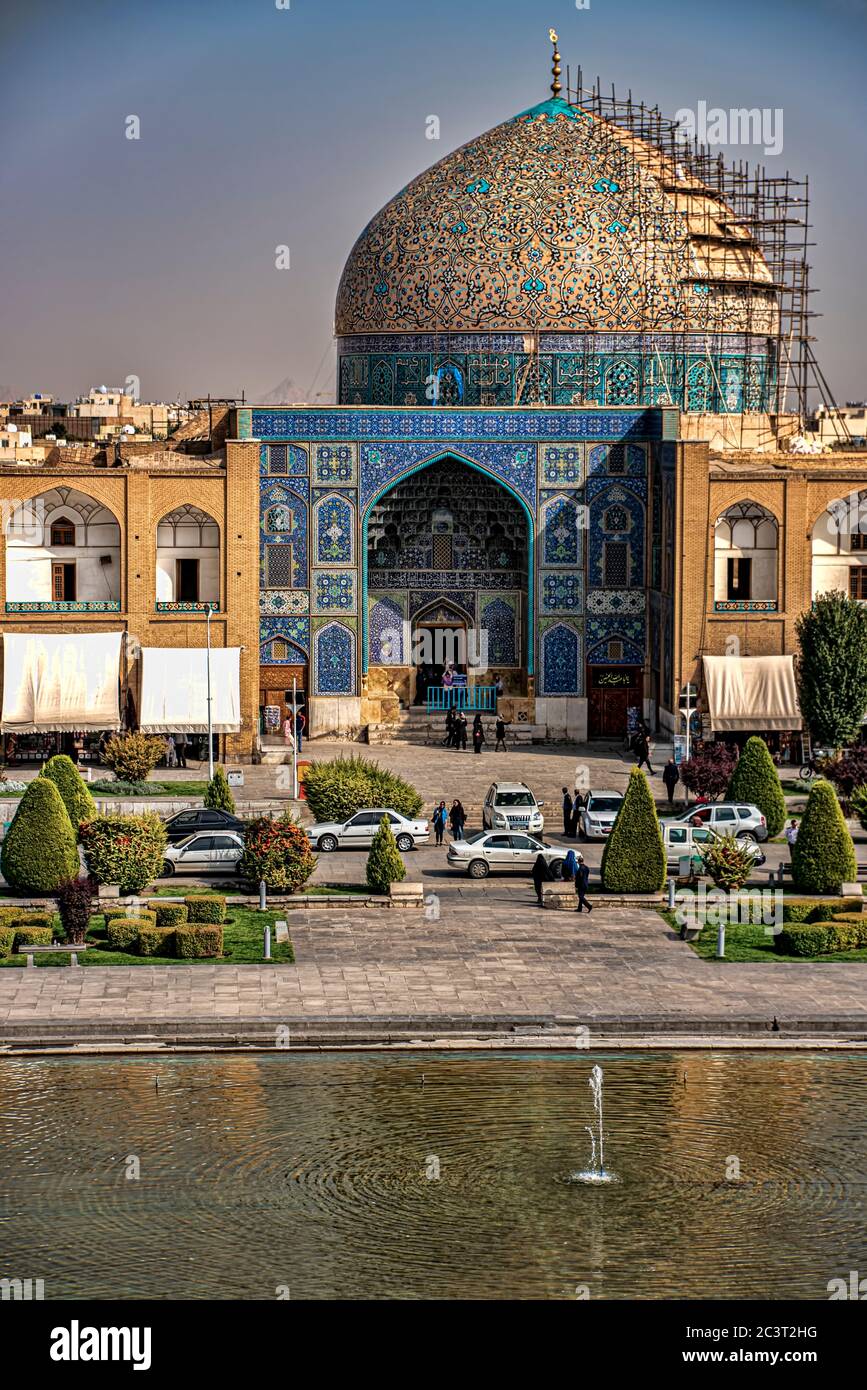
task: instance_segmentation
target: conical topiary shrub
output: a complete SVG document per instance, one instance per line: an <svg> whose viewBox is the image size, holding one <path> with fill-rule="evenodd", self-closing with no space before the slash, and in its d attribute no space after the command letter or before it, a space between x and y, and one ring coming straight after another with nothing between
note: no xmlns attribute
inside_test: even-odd
<svg viewBox="0 0 867 1390"><path fill-rule="evenodd" d="M373 839L367 862L366 871L367 885L375 892L386 894L391 883L402 881L406 876L406 870L395 840L388 818L384 816Z"/></svg>
<svg viewBox="0 0 867 1390"><path fill-rule="evenodd" d="M631 893L641 892L656 893L663 887L666 875L666 857L654 802L645 774L639 768L633 768L622 805L604 847L601 870L603 888L608 892Z"/></svg>
<svg viewBox="0 0 867 1390"><path fill-rule="evenodd" d="M0 853L0 868L10 886L20 891L35 893L53 893L63 882L78 876L80 867L75 832L63 801L55 783L51 778L39 776L33 780L22 797Z"/></svg>
<svg viewBox="0 0 867 1390"><path fill-rule="evenodd" d="M217 767L214 772L214 776L208 783L204 796L204 807L212 809L218 809L231 814L235 814L235 803L225 772L222 767Z"/></svg>
<svg viewBox="0 0 867 1390"><path fill-rule="evenodd" d="M81 823L92 819L97 813L95 803L87 786L75 765L68 756L60 754L52 757L45 764L40 775L51 779L57 787L63 801L76 834Z"/></svg>
<svg viewBox="0 0 867 1390"><path fill-rule="evenodd" d="M856 882L857 871L854 847L835 792L830 783L822 780L816 782L811 790L792 850L792 868L794 884L799 891L811 893L837 893L844 882Z"/></svg>
<svg viewBox="0 0 867 1390"><path fill-rule="evenodd" d="M761 810L766 819L769 839L781 833L785 822L786 805L778 774L765 741L761 737L753 736L748 739L730 779L724 800L754 804Z"/></svg>

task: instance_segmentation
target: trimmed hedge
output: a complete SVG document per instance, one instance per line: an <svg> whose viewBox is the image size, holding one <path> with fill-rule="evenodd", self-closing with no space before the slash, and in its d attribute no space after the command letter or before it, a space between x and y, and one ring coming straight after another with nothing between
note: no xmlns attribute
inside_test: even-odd
<svg viewBox="0 0 867 1390"><path fill-rule="evenodd" d="M187 920L189 924L205 923L210 924L218 924L225 921L227 904L225 896L213 895L193 895L185 898L184 903L187 910Z"/></svg>
<svg viewBox="0 0 867 1390"><path fill-rule="evenodd" d="M98 882L118 885L123 893L137 893L156 878L161 872L166 841L165 825L155 812L147 812L139 815L115 815L99 816L81 825L80 836L88 869Z"/></svg>
<svg viewBox="0 0 867 1390"><path fill-rule="evenodd" d="M188 919L188 911L185 904L171 902L167 903L159 900L151 900L148 905L149 909L155 913L155 923L157 927L170 927L175 928L186 923Z"/></svg>
<svg viewBox="0 0 867 1390"><path fill-rule="evenodd" d="M143 923L140 918L127 918L114 916L107 924L106 936L109 947L114 951L125 953L131 952L143 927ZM154 924L146 922L146 927Z"/></svg>
<svg viewBox="0 0 867 1390"><path fill-rule="evenodd" d="M17 928L14 933L14 944L16 949L24 944L35 945L51 945L53 938L53 929L49 926L41 926L33 925Z"/></svg>
<svg viewBox="0 0 867 1390"><path fill-rule="evenodd" d="M423 799L413 786L373 760L353 756L313 762L306 770L304 780L305 796L317 822L343 821L360 809L369 808L392 809L409 818L416 818L423 808Z"/></svg>
<svg viewBox="0 0 867 1390"><path fill-rule="evenodd" d="M153 768L166 754L166 745L162 737L137 731L124 734L114 734L106 742L103 748L103 759L119 779L132 782L145 782Z"/></svg>
<svg viewBox="0 0 867 1390"><path fill-rule="evenodd" d="M51 925L51 919L50 914L20 906L0 908L0 927L14 927L18 925Z"/></svg>
<svg viewBox="0 0 867 1390"><path fill-rule="evenodd" d="M198 925L179 927L175 933L174 954L181 959L188 959L221 956L223 952L223 929L221 925L211 924L196 924Z"/></svg>
<svg viewBox="0 0 867 1390"><path fill-rule="evenodd" d="M724 800L754 804L763 812L767 823L768 837L772 838L781 833L786 817L786 805L778 774L765 741L761 737L753 736L748 739L729 781Z"/></svg>
<svg viewBox="0 0 867 1390"><path fill-rule="evenodd" d="M859 911L863 903L863 899L847 897L840 899L840 903L818 903L812 900L784 898L783 905L783 923L803 923L824 921L842 914L847 914Z"/></svg>
<svg viewBox="0 0 867 1390"><path fill-rule="evenodd" d="M788 926L775 937L775 949L781 953L803 957L811 957L867 947L867 914L853 914L848 916L840 916L831 921L824 921Z"/></svg>
<svg viewBox="0 0 867 1390"><path fill-rule="evenodd" d="M6 959L11 955L14 943L14 932L11 927L0 926L0 959Z"/></svg>
<svg viewBox="0 0 867 1390"><path fill-rule="evenodd" d="M144 926L139 930L135 945L136 954L140 956L170 956L174 955L175 937L175 929L170 927Z"/></svg>
<svg viewBox="0 0 867 1390"><path fill-rule="evenodd" d="M633 767L624 799L603 850L601 873L603 887L607 892L624 893L640 892L653 893L660 891L666 879L666 857L654 802L646 776L639 768Z"/></svg>
<svg viewBox="0 0 867 1390"><path fill-rule="evenodd" d="M814 783L799 827L797 839L791 849L792 875L795 886L802 892L825 893L838 893L842 883L856 881L857 870L854 846L833 787L824 779Z"/></svg>
<svg viewBox="0 0 867 1390"><path fill-rule="evenodd" d="M96 814L96 807L91 793L72 760L66 755L58 754L47 760L39 775L53 781L63 801L76 835L81 822L91 820Z"/></svg>
<svg viewBox="0 0 867 1390"><path fill-rule="evenodd" d="M56 785L50 778L37 776L22 797L0 852L0 866L7 883L16 890L28 893L53 893L62 882L78 875L80 870L75 831Z"/></svg>

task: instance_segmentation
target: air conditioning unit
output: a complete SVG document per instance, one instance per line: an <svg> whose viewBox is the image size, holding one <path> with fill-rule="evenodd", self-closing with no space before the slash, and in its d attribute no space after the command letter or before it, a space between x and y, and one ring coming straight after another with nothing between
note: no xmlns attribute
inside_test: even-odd
<svg viewBox="0 0 867 1390"><path fill-rule="evenodd" d="M109 554L110 555L101 555L99 558L99 562L101 566L108 566L112 565L113 561L113 557Z"/></svg>

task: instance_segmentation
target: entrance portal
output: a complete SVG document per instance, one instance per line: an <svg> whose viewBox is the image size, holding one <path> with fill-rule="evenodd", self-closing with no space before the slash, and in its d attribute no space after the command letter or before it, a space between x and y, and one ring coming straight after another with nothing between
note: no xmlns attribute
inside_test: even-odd
<svg viewBox="0 0 867 1390"><path fill-rule="evenodd" d="M462 623L458 625L422 620L413 629L413 653L416 666L415 705L422 705L426 703L428 689L441 686L447 665L459 678L461 683L466 683L468 672L468 635L466 625Z"/></svg>
<svg viewBox="0 0 867 1390"><path fill-rule="evenodd" d="M642 711L642 671L640 667L615 667L589 666L588 671L589 705L589 737L625 739L628 723L628 711L631 706Z"/></svg>

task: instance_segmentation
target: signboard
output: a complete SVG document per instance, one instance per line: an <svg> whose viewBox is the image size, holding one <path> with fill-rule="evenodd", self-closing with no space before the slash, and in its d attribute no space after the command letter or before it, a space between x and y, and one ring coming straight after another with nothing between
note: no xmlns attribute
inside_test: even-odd
<svg viewBox="0 0 867 1390"><path fill-rule="evenodd" d="M281 710L279 706L269 705L264 706L264 727L266 733L275 733L279 731L281 724Z"/></svg>
<svg viewBox="0 0 867 1390"><path fill-rule="evenodd" d="M227 773L227 782L230 787L243 787L244 783L244 774L242 770L229 770Z"/></svg>
<svg viewBox="0 0 867 1390"><path fill-rule="evenodd" d="M673 755L675 764L679 766L686 758L686 739L685 735L676 735L673 736Z"/></svg>
<svg viewBox="0 0 867 1390"><path fill-rule="evenodd" d="M629 706L627 709L627 733L631 735L638 732L639 727L640 709L636 706Z"/></svg>

